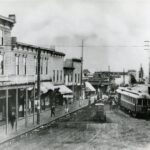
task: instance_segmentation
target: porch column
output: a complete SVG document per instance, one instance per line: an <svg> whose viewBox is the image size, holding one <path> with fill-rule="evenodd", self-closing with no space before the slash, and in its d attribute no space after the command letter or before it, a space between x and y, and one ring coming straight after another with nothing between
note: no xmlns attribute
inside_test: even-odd
<svg viewBox="0 0 150 150"><path fill-rule="evenodd" d="M16 132L18 128L18 87L16 90Z"/></svg>
<svg viewBox="0 0 150 150"><path fill-rule="evenodd" d="M25 127L27 127L28 121L28 91L26 87L26 100L25 98L26 102L26 106L25 109L26 107L25 120Z"/></svg>
<svg viewBox="0 0 150 150"><path fill-rule="evenodd" d="M33 90L34 94L33 99L33 125L35 122L35 86L34 84Z"/></svg>
<svg viewBox="0 0 150 150"><path fill-rule="evenodd" d="M8 89L6 89L6 134L8 134Z"/></svg>

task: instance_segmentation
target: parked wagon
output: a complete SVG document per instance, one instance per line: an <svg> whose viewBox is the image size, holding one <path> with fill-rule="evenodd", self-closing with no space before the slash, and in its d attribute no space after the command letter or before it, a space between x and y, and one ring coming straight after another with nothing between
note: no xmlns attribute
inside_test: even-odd
<svg viewBox="0 0 150 150"><path fill-rule="evenodd" d="M95 107L96 115L95 116L96 120L105 122L106 120L106 115L104 107L104 104L102 103L95 103Z"/></svg>

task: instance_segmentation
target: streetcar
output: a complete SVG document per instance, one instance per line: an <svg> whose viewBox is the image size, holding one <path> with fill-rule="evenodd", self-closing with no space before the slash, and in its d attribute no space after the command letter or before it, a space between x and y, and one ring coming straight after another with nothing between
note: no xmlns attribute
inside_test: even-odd
<svg viewBox="0 0 150 150"><path fill-rule="evenodd" d="M116 100L119 106L125 110L126 110L134 117L136 117L138 115L146 115L146 116L150 114L150 95L147 93L141 91L135 90L131 89L133 88L125 87L120 87L116 90L117 94Z"/></svg>

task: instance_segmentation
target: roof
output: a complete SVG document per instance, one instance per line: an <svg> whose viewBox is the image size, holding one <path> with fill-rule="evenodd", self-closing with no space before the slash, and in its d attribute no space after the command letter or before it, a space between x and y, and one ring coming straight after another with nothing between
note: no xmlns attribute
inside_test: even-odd
<svg viewBox="0 0 150 150"><path fill-rule="evenodd" d="M148 93L148 86L144 85L143 86L137 85L137 86L129 88L130 87L121 87L116 90L118 93L130 96L136 98L141 98L145 97L149 99L150 99L150 95Z"/></svg>
<svg viewBox="0 0 150 150"><path fill-rule="evenodd" d="M81 62L81 59L77 58L72 58L72 61L77 62Z"/></svg>
<svg viewBox="0 0 150 150"><path fill-rule="evenodd" d="M21 46L32 48L36 49L39 50L37 49L49 52L52 54L54 54L58 55L65 56L65 54L61 52L56 51L53 49L42 47L37 46L33 45L20 42L16 42L16 45Z"/></svg>
<svg viewBox="0 0 150 150"><path fill-rule="evenodd" d="M7 17L5 17L1 15L0 14L0 19L4 20L5 21L9 22L13 24L15 23L14 20L11 19Z"/></svg>

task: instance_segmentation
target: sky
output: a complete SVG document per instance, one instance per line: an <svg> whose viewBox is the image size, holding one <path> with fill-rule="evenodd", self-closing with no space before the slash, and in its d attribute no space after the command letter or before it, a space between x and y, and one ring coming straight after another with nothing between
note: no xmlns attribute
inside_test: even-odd
<svg viewBox="0 0 150 150"><path fill-rule="evenodd" d="M66 58L77 57L75 58L81 57L81 44L83 39L84 63L83 67L88 69L92 72L97 71L108 70L109 65L111 71L123 71L123 67L126 71L129 69L134 69L139 70L141 63L144 69L145 75L148 74L149 51L144 50L144 40L150 40L150 0L80 0L0 0L0 15L7 16L10 14L16 14L16 23L12 31L12 35L17 37L18 41L31 44L47 47L55 46L56 50L66 53Z"/></svg>

